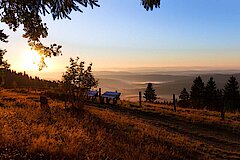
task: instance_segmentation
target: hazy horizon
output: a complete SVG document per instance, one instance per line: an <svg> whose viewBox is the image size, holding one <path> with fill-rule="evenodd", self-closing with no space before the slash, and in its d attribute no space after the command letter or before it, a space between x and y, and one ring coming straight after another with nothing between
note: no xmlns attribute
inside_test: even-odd
<svg viewBox="0 0 240 160"><path fill-rule="evenodd" d="M145 68L141 67L129 68L130 69L124 68L126 69L122 68L115 69L107 68L99 70L95 70L93 66L93 74L96 78L100 75L123 75L127 74L138 75L147 75L151 74L166 75L191 75L212 74L236 74L240 73L240 69L228 68L230 69L223 68L203 67L151 67ZM47 72L43 70L44 71L29 71L25 71L28 75L33 76L37 76L43 79L52 80L61 80L62 76L65 71L57 71ZM25 72L23 71L15 71L18 72Z"/></svg>

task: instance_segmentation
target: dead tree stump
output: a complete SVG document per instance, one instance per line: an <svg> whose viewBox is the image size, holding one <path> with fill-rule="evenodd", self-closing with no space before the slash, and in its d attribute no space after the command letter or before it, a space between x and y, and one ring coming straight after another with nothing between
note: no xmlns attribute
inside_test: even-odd
<svg viewBox="0 0 240 160"><path fill-rule="evenodd" d="M142 94L143 93L139 92L139 106L142 107Z"/></svg>
<svg viewBox="0 0 240 160"><path fill-rule="evenodd" d="M43 111L49 113L50 111L50 109L48 103L48 98L45 96L41 95L40 98L40 107L41 111Z"/></svg>

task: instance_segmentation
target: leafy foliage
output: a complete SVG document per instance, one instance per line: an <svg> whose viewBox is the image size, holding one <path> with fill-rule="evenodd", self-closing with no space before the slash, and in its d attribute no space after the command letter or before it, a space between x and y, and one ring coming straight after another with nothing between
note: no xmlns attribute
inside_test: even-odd
<svg viewBox="0 0 240 160"><path fill-rule="evenodd" d="M156 8L160 8L160 0L142 0L142 4L147 11L150 9L151 10L153 10L154 6Z"/></svg>
<svg viewBox="0 0 240 160"><path fill-rule="evenodd" d="M87 68L86 70L84 67L84 63L83 61L79 62L79 58L78 56L75 60L72 58L70 58L70 66L66 66L67 70L63 75L63 79L62 83L65 91L70 101L72 101L72 105L74 108L74 102L78 101L77 102L79 106L80 105L83 103L84 103L86 96L86 91L97 85L98 82L97 81L92 74L92 64L90 64Z"/></svg>
<svg viewBox="0 0 240 160"><path fill-rule="evenodd" d="M153 89L153 87L152 83L148 83L148 85L144 93L144 97L146 100L146 101L150 102L154 102L156 99L155 89Z"/></svg>
<svg viewBox="0 0 240 160"><path fill-rule="evenodd" d="M4 49L0 49L0 70L1 68L0 77L1 75L2 69L9 69L10 65L10 64L7 63L7 60L3 60L3 57L7 51ZM2 30L0 30L0 41L5 42L9 42L7 40L8 36L2 32L4 31Z"/></svg>
<svg viewBox="0 0 240 160"><path fill-rule="evenodd" d="M4 50L0 49L0 69L9 69L10 65L11 64L8 64L7 60L3 60L3 56L5 55L6 51L7 50Z"/></svg>
<svg viewBox="0 0 240 160"><path fill-rule="evenodd" d="M3 30L0 30L0 41L5 42L9 42L7 40L8 36L4 33L3 34Z"/></svg>
<svg viewBox="0 0 240 160"><path fill-rule="evenodd" d="M3 84L4 86L4 80L5 72L8 68L9 70L10 64L7 63L7 60L3 60L3 57L6 52L6 50L4 50L0 49L0 88Z"/></svg>

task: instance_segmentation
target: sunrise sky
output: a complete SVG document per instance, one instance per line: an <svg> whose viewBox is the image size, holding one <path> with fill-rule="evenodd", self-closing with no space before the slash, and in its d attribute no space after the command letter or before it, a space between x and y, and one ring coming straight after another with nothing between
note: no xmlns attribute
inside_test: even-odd
<svg viewBox="0 0 240 160"><path fill-rule="evenodd" d="M153 11L146 11L140 4L140 0L99 0L100 7L93 8L83 8L83 13L74 12L70 16L73 20L59 20L53 21L51 16L43 17L49 28L49 34L48 38L43 40L44 44L48 44L55 43L63 45L63 56L57 57L47 61L48 68L45 68L41 73L63 72L65 67L68 63L69 58L79 56L81 60L85 61L88 63L93 62L93 70L117 70L140 67L199 66L232 69L240 69L240 0L161 0L161 8ZM22 38L23 31L20 29L16 32L11 32L5 24L1 23L0 28L4 29L5 33L10 34L9 43L1 43L0 47L8 50L6 57L11 65L11 69L19 71L29 70L34 71L38 74L37 68L28 64L31 52L27 44L27 39Z"/></svg>

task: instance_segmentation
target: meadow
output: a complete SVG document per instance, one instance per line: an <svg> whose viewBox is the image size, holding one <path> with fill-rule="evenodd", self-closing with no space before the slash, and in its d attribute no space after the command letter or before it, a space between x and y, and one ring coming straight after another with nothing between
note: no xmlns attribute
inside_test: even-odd
<svg viewBox="0 0 240 160"><path fill-rule="evenodd" d="M144 103L141 109L137 103L126 101L121 101L117 106L88 103L79 114L70 112L64 108L64 102L53 100L49 100L50 112L47 113L40 110L39 96L41 92L22 93L11 90L1 89L0 94L0 159L92 159L97 160L122 159L126 160L139 159L145 160L162 159L240 159L240 113L226 113L224 122L220 117L218 112L203 110L177 108L177 112L172 111L172 106Z"/></svg>

